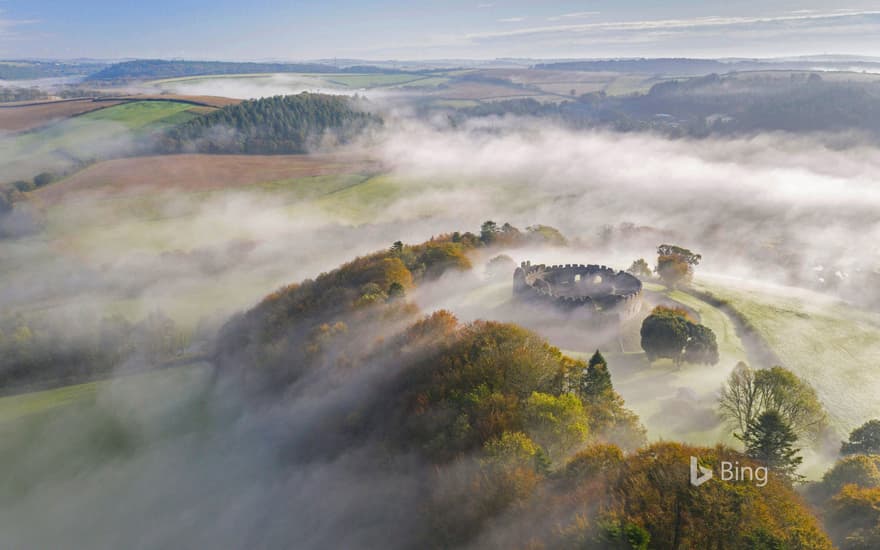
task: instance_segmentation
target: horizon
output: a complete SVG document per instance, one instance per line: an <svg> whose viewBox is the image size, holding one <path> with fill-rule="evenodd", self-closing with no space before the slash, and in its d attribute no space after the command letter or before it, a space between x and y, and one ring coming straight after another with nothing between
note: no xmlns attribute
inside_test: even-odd
<svg viewBox="0 0 880 550"><path fill-rule="evenodd" d="M791 61L806 61L825 58L849 61L880 62L880 55L866 55L835 52L782 56L728 56L710 57L688 56L619 56L577 57L436 57L406 59L402 58L380 58L356 57L334 58L330 57L300 58L265 57L243 58L207 57L57 57L24 56L0 58L0 61L59 62L95 62L112 64L133 61L174 61L197 62L254 63L272 63L289 64L351 62L378 63L455 62L485 63L498 62L555 62L650 60L674 59L679 60L732 62L745 61L778 62Z"/></svg>

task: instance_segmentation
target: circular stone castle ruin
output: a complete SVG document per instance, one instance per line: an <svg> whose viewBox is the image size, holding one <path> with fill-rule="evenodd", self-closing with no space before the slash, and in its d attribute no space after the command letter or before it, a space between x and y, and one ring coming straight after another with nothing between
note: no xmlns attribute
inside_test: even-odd
<svg viewBox="0 0 880 550"><path fill-rule="evenodd" d="M562 311L594 320L603 323L622 323L634 317L641 310L642 283L637 277L623 271L616 271L608 267L599 265L568 264L564 265L533 265L529 262L524 262L515 270L513 291L515 297L525 302L549 304Z"/></svg>

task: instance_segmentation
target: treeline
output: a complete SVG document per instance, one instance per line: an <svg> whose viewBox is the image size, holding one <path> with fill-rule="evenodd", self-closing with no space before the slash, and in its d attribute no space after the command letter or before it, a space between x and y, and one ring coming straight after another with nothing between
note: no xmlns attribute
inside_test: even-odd
<svg viewBox="0 0 880 550"><path fill-rule="evenodd" d="M648 75L699 76L711 73L727 73L735 71L774 70L796 70L809 71L817 65L834 68L841 71L856 70L876 71L880 65L876 62L864 61L856 59L843 61L831 60L815 61L811 60L767 61L752 60L722 61L711 59L677 58L634 58L624 59L585 60L538 64L532 68L542 70L631 73Z"/></svg>
<svg viewBox="0 0 880 550"><path fill-rule="evenodd" d="M94 159L78 161L65 171L53 172L42 172L28 180L23 179L10 182L0 182L0 238L23 236L39 230L42 222L35 209L29 207L25 193L36 190L61 179L70 173L80 170L92 163Z"/></svg>
<svg viewBox="0 0 880 550"><path fill-rule="evenodd" d="M25 88L21 87L0 87L0 103L5 102L14 102L34 100L46 99L50 96L48 93L36 87L29 87Z"/></svg>
<svg viewBox="0 0 880 550"><path fill-rule="evenodd" d="M649 59L642 58L638 59L615 59L584 61L574 61L540 64L535 65L534 69L545 70L553 70L599 72L613 72L647 74L701 75L713 72L724 72L732 70L742 70L743 66L753 69L766 64L755 62L733 62L727 63L710 59L666 58Z"/></svg>
<svg viewBox="0 0 880 550"><path fill-rule="evenodd" d="M826 81L819 74L794 73L789 77L746 78L741 75L721 76L715 75L656 84L648 93L628 96L608 96L601 92L585 94L577 99L556 104L542 103L532 99L520 99L481 105L459 111L459 118L510 115L547 117L574 128L606 128L618 131L657 131L673 137L703 137L711 135L736 135L762 131L818 132L857 130L880 140L880 82Z"/></svg>
<svg viewBox="0 0 880 550"><path fill-rule="evenodd" d="M0 80L26 80L70 76L83 76L94 73L107 65L103 63L48 61L14 60L1 60L0 65Z"/></svg>
<svg viewBox="0 0 880 550"><path fill-rule="evenodd" d="M329 135L337 142L344 144L368 128L382 124L381 118L358 108L357 99L321 94L302 93L297 95L271 97L248 101L228 106L170 129L159 140L158 148L164 152L245 153L264 154L305 153L310 146Z"/></svg>
<svg viewBox="0 0 880 550"><path fill-rule="evenodd" d="M92 81L112 81L143 80L208 75L279 73L347 73L352 74L400 72L371 66L354 66L341 68L326 64L310 63L270 63L170 60L153 59L128 61L114 64L90 75L87 80Z"/></svg>
<svg viewBox="0 0 880 550"><path fill-rule="evenodd" d="M861 550L880 547L880 419L873 419L854 429L840 447L840 458L824 475L821 481L809 486L806 493L811 503L822 510L827 529L835 543L843 550Z"/></svg>
<svg viewBox="0 0 880 550"><path fill-rule="evenodd" d="M125 364L144 367L160 365L179 356L189 343L189 336L183 333L172 320L160 312L154 312L135 324L118 315L92 319L77 318L76 323L58 321L32 316L14 315L0 320L0 394L52 387L82 382L107 376L115 369Z"/></svg>
<svg viewBox="0 0 880 550"><path fill-rule="evenodd" d="M119 94L75 86L68 86L60 88L50 93L37 87L16 87L0 87L0 103L44 100L54 96L58 98L66 99L104 97L110 97Z"/></svg>

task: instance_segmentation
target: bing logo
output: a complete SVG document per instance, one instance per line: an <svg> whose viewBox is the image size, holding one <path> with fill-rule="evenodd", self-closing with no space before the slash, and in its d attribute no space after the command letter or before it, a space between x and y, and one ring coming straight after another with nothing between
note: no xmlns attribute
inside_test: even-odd
<svg viewBox="0 0 880 550"><path fill-rule="evenodd" d="M740 466L739 462L720 461L720 474L719 479L723 481L755 481L757 487L764 487L768 481L768 468L764 467ZM712 469L700 465L698 457L690 456L690 481L691 485L698 487L715 477Z"/></svg>

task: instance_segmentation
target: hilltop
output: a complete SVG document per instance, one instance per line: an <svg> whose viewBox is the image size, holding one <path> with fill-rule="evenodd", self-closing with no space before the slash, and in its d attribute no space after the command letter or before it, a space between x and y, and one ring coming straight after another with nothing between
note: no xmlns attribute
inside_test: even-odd
<svg viewBox="0 0 880 550"><path fill-rule="evenodd" d="M303 93L291 96L278 96L243 102L227 106L206 115L179 125L169 130L160 142L159 148L172 152L243 153L254 154L305 153L310 144L317 144L329 131L337 142L349 141L369 127L381 125L383 119L360 109L356 101L345 97L320 94Z"/></svg>

